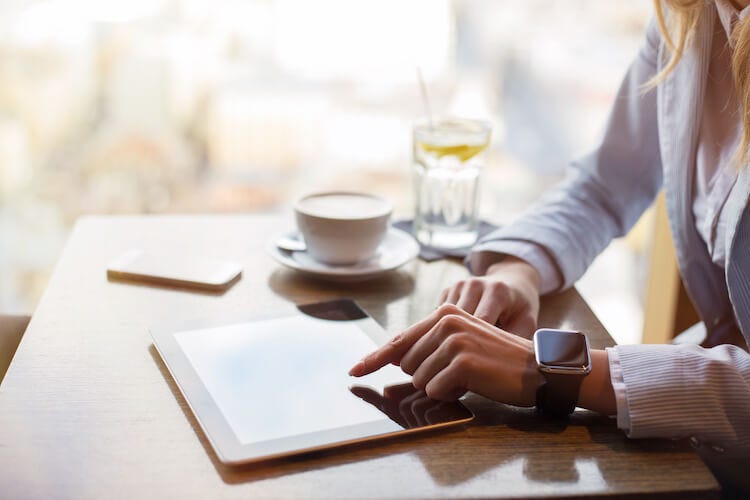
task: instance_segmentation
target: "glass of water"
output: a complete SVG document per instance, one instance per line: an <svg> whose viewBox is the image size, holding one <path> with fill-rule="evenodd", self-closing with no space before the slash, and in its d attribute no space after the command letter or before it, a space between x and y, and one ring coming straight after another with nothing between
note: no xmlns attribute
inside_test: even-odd
<svg viewBox="0 0 750 500"><path fill-rule="evenodd" d="M421 243L428 246L445 249L453 249L470 246L476 242L478 235L479 181L481 172L484 167L491 133L491 125L482 121L452 118L418 121L413 128L413 163L415 198L414 234Z"/></svg>

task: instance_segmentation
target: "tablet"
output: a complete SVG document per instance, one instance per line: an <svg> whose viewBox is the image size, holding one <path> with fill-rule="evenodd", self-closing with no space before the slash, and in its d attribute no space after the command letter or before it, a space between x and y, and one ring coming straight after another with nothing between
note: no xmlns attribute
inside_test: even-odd
<svg viewBox="0 0 750 500"><path fill-rule="evenodd" d="M339 300L302 306L222 325L193 325L151 329L154 344L222 463L240 464L469 422L474 416L459 402L447 403L432 400L411 385L410 378L397 367L389 365L370 375L356 379L348 375L348 370L363 356L388 340L389 335L352 300Z"/></svg>

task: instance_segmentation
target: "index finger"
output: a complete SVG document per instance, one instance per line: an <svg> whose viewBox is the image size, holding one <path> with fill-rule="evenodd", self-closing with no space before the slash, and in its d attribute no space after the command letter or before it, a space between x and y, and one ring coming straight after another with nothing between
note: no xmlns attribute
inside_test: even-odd
<svg viewBox="0 0 750 500"><path fill-rule="evenodd" d="M424 319L416 323L391 339L389 342L364 357L350 369L349 375L360 377L375 371L390 363L399 361L403 356L416 341L433 328L440 318L448 314L467 314L453 304L444 304Z"/></svg>

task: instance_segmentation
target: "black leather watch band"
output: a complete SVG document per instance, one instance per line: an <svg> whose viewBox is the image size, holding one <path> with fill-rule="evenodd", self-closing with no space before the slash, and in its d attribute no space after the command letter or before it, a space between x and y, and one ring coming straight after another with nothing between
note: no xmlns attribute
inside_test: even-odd
<svg viewBox="0 0 750 500"><path fill-rule="evenodd" d="M566 417L572 413L577 405L580 387L585 375L581 374L564 374L542 373L546 381L538 387L536 394L536 405L539 410L545 413L561 417Z"/></svg>

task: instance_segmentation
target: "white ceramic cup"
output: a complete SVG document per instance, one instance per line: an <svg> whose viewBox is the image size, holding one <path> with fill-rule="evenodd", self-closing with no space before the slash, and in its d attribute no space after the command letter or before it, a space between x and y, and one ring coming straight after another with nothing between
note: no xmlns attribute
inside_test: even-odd
<svg viewBox="0 0 750 500"><path fill-rule="evenodd" d="M295 202L294 209L297 226L306 244L308 253L316 260L330 265L349 265L372 258L386 234L393 205L385 199L365 193L345 192L324 192L308 195Z"/></svg>

